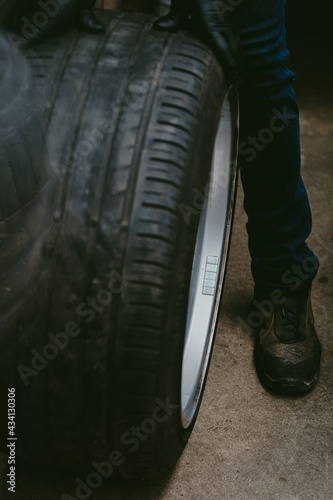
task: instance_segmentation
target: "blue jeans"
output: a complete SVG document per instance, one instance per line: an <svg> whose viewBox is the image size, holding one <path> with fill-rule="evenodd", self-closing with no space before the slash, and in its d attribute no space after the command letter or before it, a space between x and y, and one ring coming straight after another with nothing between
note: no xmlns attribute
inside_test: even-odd
<svg viewBox="0 0 333 500"><path fill-rule="evenodd" d="M279 286L295 291L308 286L316 275L318 260L305 242L311 231L311 214L307 194L300 173L300 153L299 110L292 86L295 75L287 68L289 56L286 46L284 21L285 15L285 0L243 0L235 10L235 22L242 42L244 58L244 77L240 95L240 136L239 159L242 181L245 194L244 206L248 217L247 229L249 238L249 248L252 261L252 273L256 285L268 288Z"/></svg>

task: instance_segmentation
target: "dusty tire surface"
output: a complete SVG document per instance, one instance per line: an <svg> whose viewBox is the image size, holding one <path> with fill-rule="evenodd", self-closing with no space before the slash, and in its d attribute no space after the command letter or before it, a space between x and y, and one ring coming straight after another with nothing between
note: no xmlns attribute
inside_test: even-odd
<svg viewBox="0 0 333 500"><path fill-rule="evenodd" d="M187 33L163 33L153 30L151 16L107 11L98 14L107 25L106 33L99 37L72 31L28 50L26 54L42 110L43 138L48 154L47 168L43 167L52 180L52 194L48 199L47 212L50 218L47 229L40 223L35 223L43 235L49 234L43 258L52 270L40 299L12 323L6 324L0 336L2 387L17 387L17 430L22 455L44 462L91 470L92 463L109 462L122 477L158 477L175 464L191 433L196 419L185 429L181 423L181 370L189 286L197 231L204 188L211 166L214 141L223 102L228 89L223 72L208 48Z"/></svg>

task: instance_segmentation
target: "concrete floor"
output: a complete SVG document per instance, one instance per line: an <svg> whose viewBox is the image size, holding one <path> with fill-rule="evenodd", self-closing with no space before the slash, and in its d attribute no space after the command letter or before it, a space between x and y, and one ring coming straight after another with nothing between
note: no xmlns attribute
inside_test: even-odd
<svg viewBox="0 0 333 500"><path fill-rule="evenodd" d="M313 288L313 303L318 333L324 346L321 377L318 386L310 395L299 399L277 397L267 393L258 382L252 360L253 338L240 324L237 318L244 315L252 295L252 285L245 227L246 219L242 209L242 193L239 189L233 237L221 316L209 375L201 409L195 428L187 447L174 470L164 480L135 483L123 480L109 480L89 498L96 500L171 500L175 499L194 500L329 500L333 498L333 299L333 214L332 210L333 180L332 162L333 156L333 68L331 64L331 50L320 41L311 47L310 40L290 40L293 68L297 75L295 85L301 110L303 173L313 210L313 232L310 243L321 259L319 274ZM76 474L32 465L20 464L17 471L19 491L15 494L2 493L1 499L13 498L17 500L60 500L63 493L74 495Z"/></svg>

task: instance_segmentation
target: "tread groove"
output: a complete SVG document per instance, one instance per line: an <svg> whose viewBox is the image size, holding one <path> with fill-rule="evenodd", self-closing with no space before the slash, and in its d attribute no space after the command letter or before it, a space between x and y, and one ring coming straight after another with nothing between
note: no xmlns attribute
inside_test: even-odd
<svg viewBox="0 0 333 500"><path fill-rule="evenodd" d="M179 92L188 96L198 101L198 96L195 94L191 92L186 89L178 87L170 86L170 85L165 88L168 90Z"/></svg>
<svg viewBox="0 0 333 500"><path fill-rule="evenodd" d="M163 269L164 270L168 270L166 271L170 272L170 267L159 262L152 261L150 260L138 259L134 259L133 262L134 263L146 265L159 267Z"/></svg>
<svg viewBox="0 0 333 500"><path fill-rule="evenodd" d="M202 78L197 74L189 69L183 68L185 67L172 66L171 70L185 74L189 74L190 76L194 77L200 81L201 83Z"/></svg>
<svg viewBox="0 0 333 500"><path fill-rule="evenodd" d="M180 52L176 52L176 54L190 59L195 61L199 63L205 67L207 70L207 66L206 64L202 62L202 60L197 57L193 56L192 54L188 54Z"/></svg>
<svg viewBox="0 0 333 500"><path fill-rule="evenodd" d="M137 236L141 238L145 238L155 240L162 241L166 243L171 246L174 246L174 242L173 242L168 238L162 235L156 234L150 234L140 232L136 234L138 235Z"/></svg>
<svg viewBox="0 0 333 500"><path fill-rule="evenodd" d="M191 136L191 131L182 125L178 123L171 123L165 120L159 120L158 123L162 125L166 125L172 127L174 127L185 132L186 133Z"/></svg>
<svg viewBox="0 0 333 500"><path fill-rule="evenodd" d="M178 104L163 102L162 105L163 107L167 107L177 109L188 114L189 115L193 118L195 118L195 114L191 111L185 107Z"/></svg>
<svg viewBox="0 0 333 500"><path fill-rule="evenodd" d="M180 191L181 188L180 187L177 183L169 179L160 178L156 177L148 176L147 175L146 180L160 183L169 185Z"/></svg>
<svg viewBox="0 0 333 500"><path fill-rule="evenodd" d="M150 160L155 162L159 162L164 164L171 165L177 168L183 172L184 172L185 168L180 164L171 159L159 158L155 156L151 156L153 157L150 157Z"/></svg>
<svg viewBox="0 0 333 500"><path fill-rule="evenodd" d="M157 143L168 144L168 145L176 147L184 151L185 152L187 152L187 148L180 144L175 141L170 140L166 139L164 139L154 138L153 142Z"/></svg>
<svg viewBox="0 0 333 500"><path fill-rule="evenodd" d="M151 308L160 312L165 313L165 309L155 304L153 304L150 302L131 301L128 304L129 308L131 306L137 307L136 306L148 308Z"/></svg>
<svg viewBox="0 0 333 500"><path fill-rule="evenodd" d="M176 210L172 209L172 208L158 203L146 202L142 202L142 206L147 208L158 209L163 210L177 217L178 214Z"/></svg>
<svg viewBox="0 0 333 500"><path fill-rule="evenodd" d="M141 281L131 280L131 285L137 285L143 287L148 287L146 286L153 287L154 287L164 291L167 292L167 289L165 285L160 285L151 281L150 281L147 279Z"/></svg>

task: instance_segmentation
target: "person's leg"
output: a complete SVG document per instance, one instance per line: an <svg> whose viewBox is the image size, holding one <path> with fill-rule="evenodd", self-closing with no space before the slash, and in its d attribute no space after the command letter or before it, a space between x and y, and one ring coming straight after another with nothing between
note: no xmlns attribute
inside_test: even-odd
<svg viewBox="0 0 333 500"><path fill-rule="evenodd" d="M235 12L235 20L242 43L244 56L244 79L240 94L240 107L241 113L239 158L245 197L244 205L248 216L247 226L252 264L252 272L255 283L254 309L249 316L256 330L255 361L258 374L265 386L274 391L285 394L304 394L313 388L318 379L321 351L320 345L314 326L309 289L318 267L318 259L304 242L311 232L311 214L307 195L300 173L299 111L292 86L294 75L287 67L289 56L286 46L284 22L285 0L243 0Z"/></svg>
<svg viewBox="0 0 333 500"><path fill-rule="evenodd" d="M252 271L255 282L295 288L302 282L310 283L317 271L318 260L304 242L311 232L311 215L307 195L300 174L300 147L298 107L292 86L294 75L288 68L289 53L286 48L284 23L285 7L285 0L244 0L235 11L235 18L242 43L244 56L244 80L240 95L241 123L239 157L242 179L245 195L245 208L248 218L249 247L252 259Z"/></svg>

